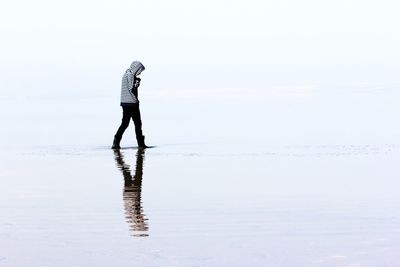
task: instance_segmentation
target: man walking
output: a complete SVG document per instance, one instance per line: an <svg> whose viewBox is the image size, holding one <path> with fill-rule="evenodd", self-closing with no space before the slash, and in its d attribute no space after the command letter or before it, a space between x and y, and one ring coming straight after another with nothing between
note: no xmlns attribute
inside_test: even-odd
<svg viewBox="0 0 400 267"><path fill-rule="evenodd" d="M128 68L122 78L121 95L121 104L123 112L122 122L114 137L112 149L119 149L122 136L124 132L129 125L131 117L135 126L135 130L137 143L140 148L146 148L144 140L145 137L143 136L141 127L142 127L139 105L138 94L138 89L141 79L138 77L145 68L142 63L138 61L133 61L129 69Z"/></svg>

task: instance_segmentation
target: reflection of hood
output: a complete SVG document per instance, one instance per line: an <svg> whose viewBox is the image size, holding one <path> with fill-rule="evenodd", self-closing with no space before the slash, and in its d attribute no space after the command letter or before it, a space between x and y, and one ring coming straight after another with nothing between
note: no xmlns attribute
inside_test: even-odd
<svg viewBox="0 0 400 267"><path fill-rule="evenodd" d="M129 69L128 70L135 76L139 75L144 69L145 71L145 68L141 62L137 61L133 61Z"/></svg>

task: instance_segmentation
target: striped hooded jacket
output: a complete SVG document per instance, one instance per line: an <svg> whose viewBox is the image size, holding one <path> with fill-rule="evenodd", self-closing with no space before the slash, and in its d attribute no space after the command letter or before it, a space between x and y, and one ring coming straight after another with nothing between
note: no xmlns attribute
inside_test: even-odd
<svg viewBox="0 0 400 267"><path fill-rule="evenodd" d="M137 92L134 95L134 90L138 90L137 89L138 84L134 84L138 82L139 81L135 80L135 76L138 76L145 68L142 63L138 61L134 61L130 66L125 72L122 79L121 92L121 106L127 106L138 103ZM136 88L133 87L135 86Z"/></svg>

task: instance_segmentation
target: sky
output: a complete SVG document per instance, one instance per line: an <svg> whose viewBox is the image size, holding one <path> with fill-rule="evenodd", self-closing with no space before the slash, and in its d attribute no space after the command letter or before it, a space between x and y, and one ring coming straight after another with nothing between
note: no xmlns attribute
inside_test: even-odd
<svg viewBox="0 0 400 267"><path fill-rule="evenodd" d="M16 136L26 137L29 143L49 143L50 136L56 143L75 142L88 143L87 136L96 136L91 143L106 143L120 120L119 96L122 75L133 60L141 60L147 69L142 75L141 96L144 120L154 143L170 142L174 138L191 135L197 141L199 131L204 135L217 136L216 129L220 130L220 138L226 138L228 132L234 138L248 139L247 131L237 131L238 120L247 121L247 128L258 134L261 140L267 134L282 142L307 143L303 137L320 138L322 144L330 138L338 143L337 136L350 137L350 144L367 133L365 144L379 139L389 143L397 139L400 131L394 122L398 111L398 98L400 59L399 3L395 1L341 0L329 1L303 0L261 1L257 0L239 1L204 0L195 2L178 0L162 1L127 1L123 0L81 1L16 0L2 2L0 10L0 121L11 126L2 139L7 143ZM181 136L174 131L169 134L161 134L160 129L179 129ZM214 132L200 126L209 122L212 117ZM247 111L242 114L239 108L244 101ZM166 118L174 118L174 125ZM77 131L84 128L87 133ZM282 139L282 133L289 136Z"/></svg>
<svg viewBox="0 0 400 267"><path fill-rule="evenodd" d="M400 18L397 13L400 6L399 2L386 0L380 1L344 0L328 1L306 0L261 1L257 0L237 1L206 0L202 1L183 1L179 0L163 1L122 1L116 0L90 1L55 1L41 0L36 1L18 0L3 2L0 13L1 48L0 79L2 96L13 97L15 90L33 96L70 92L72 95L96 92L107 96L110 88L119 85L122 73L134 59L142 61L147 68L147 86L149 91L161 90L169 87L177 90L227 88L241 89L250 87L262 90L272 90L278 86L306 87L317 83L361 84L370 83L374 86L398 84L397 72L400 65L400 33L398 29Z"/></svg>

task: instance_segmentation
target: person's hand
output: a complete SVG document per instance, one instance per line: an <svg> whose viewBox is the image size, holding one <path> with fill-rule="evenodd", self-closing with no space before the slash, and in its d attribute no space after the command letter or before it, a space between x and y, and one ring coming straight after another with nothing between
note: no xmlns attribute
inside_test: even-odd
<svg viewBox="0 0 400 267"><path fill-rule="evenodd" d="M138 88L140 85L141 79L137 77L135 77L134 86L136 88Z"/></svg>

